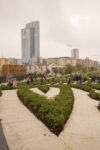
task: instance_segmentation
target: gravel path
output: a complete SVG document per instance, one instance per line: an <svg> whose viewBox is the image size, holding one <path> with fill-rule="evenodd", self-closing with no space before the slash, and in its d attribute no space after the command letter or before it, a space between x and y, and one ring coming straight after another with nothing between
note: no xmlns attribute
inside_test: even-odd
<svg viewBox="0 0 100 150"><path fill-rule="evenodd" d="M56 135L52 134L47 127L32 114L20 101L17 96L16 90L11 90L9 91L3 91L3 94L1 98L0 99L0 118L2 118L2 124L5 136L10 150L67 150L64 143L58 138L57 139Z"/></svg>
<svg viewBox="0 0 100 150"><path fill-rule="evenodd" d="M50 87L50 89L46 94L42 92L42 91L37 88L30 89L32 90L32 91L43 96L45 96L49 99L53 99L55 96L59 95L60 91L60 90L61 89L57 88Z"/></svg>
<svg viewBox="0 0 100 150"><path fill-rule="evenodd" d="M73 89L74 94L75 98L74 107L71 115L70 118L65 126L64 130L61 134L60 137L66 144L70 146L70 150L100 150L100 113L96 107L98 104L98 102L93 100L89 97L88 97L86 92L77 89Z"/></svg>

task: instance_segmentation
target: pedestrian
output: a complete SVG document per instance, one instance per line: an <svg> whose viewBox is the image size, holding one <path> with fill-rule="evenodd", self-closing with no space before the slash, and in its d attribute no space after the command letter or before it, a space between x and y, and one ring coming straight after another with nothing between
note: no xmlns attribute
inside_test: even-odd
<svg viewBox="0 0 100 150"><path fill-rule="evenodd" d="M79 75L79 84L82 84L82 77L83 76Z"/></svg>
<svg viewBox="0 0 100 150"><path fill-rule="evenodd" d="M13 81L11 77L8 78L8 83L10 89L13 85Z"/></svg>
<svg viewBox="0 0 100 150"><path fill-rule="evenodd" d="M71 80L71 79L69 77L68 82L69 85Z"/></svg>
<svg viewBox="0 0 100 150"><path fill-rule="evenodd" d="M27 79L27 85L31 84L30 83L29 79Z"/></svg>
<svg viewBox="0 0 100 150"><path fill-rule="evenodd" d="M16 89L17 85L17 82L16 77L13 81L13 85Z"/></svg>

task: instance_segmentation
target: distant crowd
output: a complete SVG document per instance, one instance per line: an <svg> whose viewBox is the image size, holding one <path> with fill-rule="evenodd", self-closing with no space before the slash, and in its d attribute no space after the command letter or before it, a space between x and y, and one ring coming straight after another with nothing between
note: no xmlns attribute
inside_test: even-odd
<svg viewBox="0 0 100 150"><path fill-rule="evenodd" d="M79 85L84 84L91 83L96 84L100 83L100 76L92 75L90 77L88 76L84 76L80 74L76 74L78 75L67 75L66 78L66 83L69 84L73 83L74 84L81 84ZM54 83L55 81L55 77L48 77L45 75L41 75L41 77L35 76L37 75L33 76L32 75L30 76L30 75L26 77L28 78L25 78L26 84L28 85L34 81L34 80L38 80L39 77L40 81L40 84L44 84L44 80L46 80L48 84L49 83L51 82ZM7 77L6 80L7 84L8 82L9 87L13 87L12 86L16 88L17 86L17 82L16 78L11 77ZM66 77L59 77L59 81L57 81L61 84L63 84L65 82L64 79Z"/></svg>

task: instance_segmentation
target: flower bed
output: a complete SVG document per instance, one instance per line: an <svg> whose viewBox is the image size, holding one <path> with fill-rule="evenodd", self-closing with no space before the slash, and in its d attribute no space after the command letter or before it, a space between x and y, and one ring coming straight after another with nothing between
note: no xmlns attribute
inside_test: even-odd
<svg viewBox="0 0 100 150"><path fill-rule="evenodd" d="M70 115L71 111L72 111L74 99L72 91L70 87L65 85L58 85L60 86L55 86L59 88L60 88L60 94L54 98L54 101L50 101L46 99L46 97L38 95L39 94L34 93L27 88L19 88L17 93L20 99L24 104L25 105L47 126L51 131L57 135L62 131L65 124Z"/></svg>

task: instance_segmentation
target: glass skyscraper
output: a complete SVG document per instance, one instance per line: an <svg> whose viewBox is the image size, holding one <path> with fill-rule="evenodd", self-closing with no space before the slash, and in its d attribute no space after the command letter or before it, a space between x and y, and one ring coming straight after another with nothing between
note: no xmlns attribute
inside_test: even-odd
<svg viewBox="0 0 100 150"><path fill-rule="evenodd" d="M75 59L79 59L79 50L77 49L72 49L71 53L71 57Z"/></svg>
<svg viewBox="0 0 100 150"><path fill-rule="evenodd" d="M33 58L35 57L39 58L40 56L40 47L39 32L39 23L40 22L37 21L33 22L26 24L26 28L22 29L21 31L22 47L22 63L25 64L29 64L29 63L32 59Z"/></svg>

